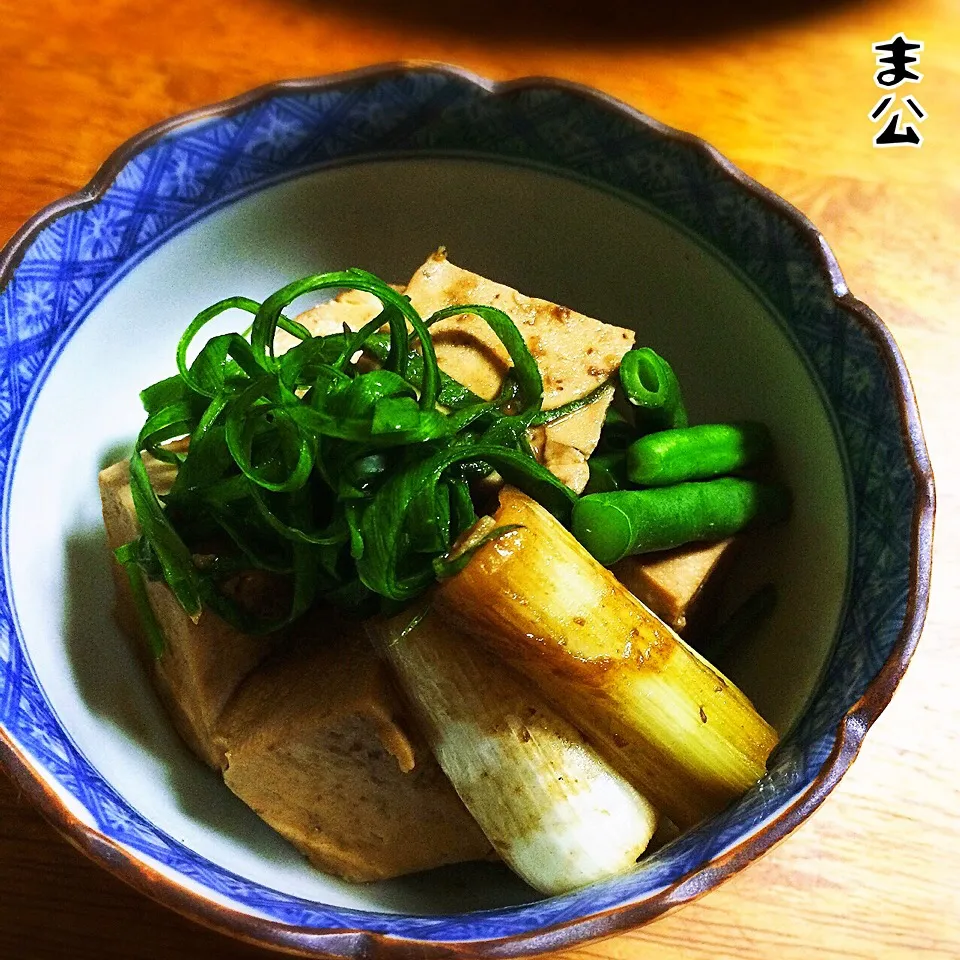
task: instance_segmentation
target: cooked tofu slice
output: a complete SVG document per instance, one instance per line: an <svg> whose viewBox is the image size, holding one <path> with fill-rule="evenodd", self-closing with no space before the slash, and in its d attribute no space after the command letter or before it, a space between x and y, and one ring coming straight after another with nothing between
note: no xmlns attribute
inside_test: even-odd
<svg viewBox="0 0 960 960"><path fill-rule="evenodd" d="M322 869L354 881L371 881L492 855L490 845L440 769L428 748L407 722L384 665L378 659L359 625L340 621L325 610L302 623L298 638L248 677L222 718L219 737L226 757L225 780L230 789Z"/></svg>
<svg viewBox="0 0 960 960"><path fill-rule="evenodd" d="M164 583L146 583L150 602L167 644L161 659L150 657L124 569L112 563L120 627L136 638L167 710L183 740L201 760L223 773L230 788L320 867L353 880L374 880L491 855L491 847L422 742L404 718L388 675L357 626L342 625L326 611L318 616L329 639L317 643L317 617L300 622L296 636L249 637L206 610L194 625ZM140 535L129 484L129 461L123 461L100 472L100 488L109 546L114 549ZM175 467L144 457L154 489L164 494L173 482Z"/></svg>
<svg viewBox="0 0 960 960"><path fill-rule="evenodd" d="M620 561L610 569L625 587L677 632L682 633L695 621L719 572L728 565L739 541L734 537L710 544L694 544L654 554L631 556Z"/></svg>
<svg viewBox="0 0 960 960"><path fill-rule="evenodd" d="M227 702L240 683L269 652L276 640L275 636L253 637L239 632L210 611L204 611L196 625L188 617L164 583L146 582L149 601L166 640L166 650L158 660L150 656L133 600L127 575L117 562L113 561L117 620L127 633L137 638L148 667L154 675L155 685L180 735L196 755L216 770L223 764L223 751L214 743L214 729ZM111 549L133 541L140 533L129 485L129 461L122 461L102 471L98 477L108 543ZM145 456L144 460L152 483L160 494L167 492L175 476L175 467Z"/></svg>
<svg viewBox="0 0 960 960"><path fill-rule="evenodd" d="M442 249L434 253L415 273L404 291L424 318L451 304L478 304L499 307L514 320L540 368L544 383L544 410L553 409L587 394L604 384L618 369L622 356L634 345L633 331L597 321L557 304L523 295L514 289L453 265ZM463 315L441 321L431 328L440 368L486 400L498 395L509 366L508 354L486 323L477 317ZM603 398L547 427L549 439L573 447L587 458L595 449L613 390Z"/></svg>
<svg viewBox="0 0 960 960"><path fill-rule="evenodd" d="M555 440L546 427L536 427L528 430L531 447L538 461L566 485L578 493L586 487L590 474L586 456L577 448Z"/></svg>

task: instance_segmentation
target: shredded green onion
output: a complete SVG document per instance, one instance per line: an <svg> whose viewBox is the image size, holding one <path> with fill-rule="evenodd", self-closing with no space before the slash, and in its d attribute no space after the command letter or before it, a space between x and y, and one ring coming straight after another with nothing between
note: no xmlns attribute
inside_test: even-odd
<svg viewBox="0 0 960 960"><path fill-rule="evenodd" d="M141 392L147 416L131 461L131 488L143 536L119 555L133 581L162 577L191 618L208 606L246 632L275 631L321 600L367 613L411 599L436 580L439 560L476 520L468 483L495 470L567 523L577 496L533 458L526 428L559 418L602 396L607 384L558 410L542 412L543 386L539 368L511 318L489 306L459 304L422 319L408 299L371 274L353 269L308 277L283 287L260 304L243 297L227 298L201 312L188 327L176 348L177 374ZM513 366L500 396L487 402L439 370L429 330L434 322L461 313L475 315L487 323L505 347ZM335 288L362 290L381 300L383 312L360 330L316 337L282 311L303 294ZM230 599L223 582L243 569L258 569L289 582L290 605L281 616L255 616ZM188 352L208 323L231 309L254 315L247 337L234 333L210 337L188 365ZM176 479L167 495L157 496L150 484L142 453L179 465ZM278 326L301 340L282 356L274 356L273 341ZM379 361L378 368L362 372L352 359L361 350ZM166 446L171 439L190 436L187 453ZM149 635L156 653L159 630Z"/></svg>

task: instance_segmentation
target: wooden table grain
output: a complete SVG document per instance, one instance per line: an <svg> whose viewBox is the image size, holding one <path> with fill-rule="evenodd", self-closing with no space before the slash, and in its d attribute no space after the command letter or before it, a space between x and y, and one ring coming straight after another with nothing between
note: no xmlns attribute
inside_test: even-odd
<svg viewBox="0 0 960 960"><path fill-rule="evenodd" d="M801 829L767 856L705 898L639 931L570 952L569 958L689 960L960 957L960 463L957 438L960 343L960 12L953 0L679 3L648 10L629 0L585 3L509 0L463 5L407 0L246 0L218 3L169 0L100 0L96 5L63 0L0 0L0 242L38 208L83 184L116 144L158 120L280 77L321 74L388 60L415 58L454 62L493 78L551 74L591 84L667 122L700 135L813 218L835 250L852 290L876 309L894 333L912 374L936 476L939 504L931 601L923 638L906 678L841 785ZM82 857L52 831L0 774L0 956L12 960L264 957L263 952L200 928L143 898ZM874 149L868 113L878 99L871 45L901 31L924 42L916 97L927 111L922 148Z"/></svg>

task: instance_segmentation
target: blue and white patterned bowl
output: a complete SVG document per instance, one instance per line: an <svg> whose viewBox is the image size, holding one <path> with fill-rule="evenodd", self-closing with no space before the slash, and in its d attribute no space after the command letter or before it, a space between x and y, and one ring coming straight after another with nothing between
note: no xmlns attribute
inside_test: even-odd
<svg viewBox="0 0 960 960"><path fill-rule="evenodd" d="M258 942L307 954L514 955L558 948L641 924L709 889L777 842L815 809L852 761L867 729L889 700L917 641L926 604L933 516L933 486L910 384L895 345L875 314L849 294L830 251L808 220L695 138L673 131L596 92L556 81L486 82L449 68L389 66L332 78L281 83L162 124L120 147L87 188L39 213L0 253L2 545L0 612L0 754L9 772L54 824L97 860L140 889L202 922ZM783 603L769 628L722 664L786 736L765 778L739 802L647 859L634 874L565 896L540 901L496 865L477 865L356 888L314 872L184 750L161 713L143 672L110 621L107 557L98 514L96 468L124 450L138 428L137 389L171 371L177 334L200 307L231 293L259 297L295 276L354 264L402 280L441 242L455 262L612 322L630 324L678 366L695 418L758 417L770 423L797 502L790 528L769 541L755 572L780 582Z"/></svg>

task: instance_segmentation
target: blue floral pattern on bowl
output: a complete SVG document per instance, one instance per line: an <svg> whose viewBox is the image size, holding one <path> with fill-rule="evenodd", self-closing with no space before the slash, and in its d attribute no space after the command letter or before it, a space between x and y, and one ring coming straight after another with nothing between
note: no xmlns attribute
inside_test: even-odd
<svg viewBox="0 0 960 960"><path fill-rule="evenodd" d="M241 908L281 923L318 931L365 930L436 943L521 937L634 904L667 889L678 903L716 883L724 857L767 827L762 850L806 816L853 757L865 729L886 702L917 638L925 594L932 492L912 403L893 343L867 310L850 298L818 234L785 204L745 178L699 140L676 133L596 94L556 82L522 82L495 88L451 70L394 68L346 77L333 83L281 85L204 116L171 122L110 164L86 204L71 203L8 248L20 258L0 294L0 333L5 367L0 386L0 470L6 491L16 459L18 431L61 346L113 283L156 246L197 219L250 192L325 165L388 155L481 156L539 165L622 191L650 205L710 243L770 298L821 382L849 460L856 531L850 603L825 680L767 776L742 801L646 860L643 870L580 892L518 907L445 917L405 917L323 906L264 888L205 860L139 816L76 749L51 709L29 665L11 606L5 563L0 595L0 719L11 742L81 805L102 835L154 860ZM869 694L885 670L884 688L848 714L847 707Z"/></svg>

